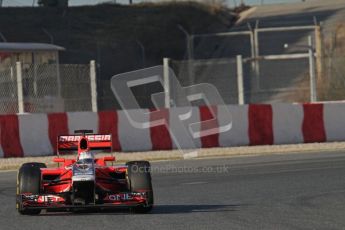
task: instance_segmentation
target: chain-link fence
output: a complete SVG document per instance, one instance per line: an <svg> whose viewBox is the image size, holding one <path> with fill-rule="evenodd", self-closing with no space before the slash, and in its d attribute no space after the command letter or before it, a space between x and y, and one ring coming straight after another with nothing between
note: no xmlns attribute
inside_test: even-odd
<svg viewBox="0 0 345 230"><path fill-rule="evenodd" d="M91 100L90 73L90 65L68 65L46 64L32 65L17 63L17 66L6 66L2 65L0 68L0 114L8 114L22 112L37 113L76 111L91 111ZM19 111L22 105L23 111Z"/></svg>
<svg viewBox="0 0 345 230"><path fill-rule="evenodd" d="M317 64L318 59L317 46L315 40L312 47L308 45L306 39L299 39L298 43L284 50L284 40L271 42L282 49L286 53L280 54L268 53L263 49L264 54L257 58L243 58L243 86L245 103L263 103L286 102L309 102L311 99L311 77L310 68L311 62L310 57L307 52L310 48L314 50L313 64L316 74L316 92L318 101L332 101L345 99L345 45L344 41L345 35L345 27L334 34L332 40L325 39L322 43L322 47L320 60L321 66ZM207 60L181 61L172 60L170 65L174 70L181 82L190 84L204 82L210 83L216 86L226 103L236 104L238 97L238 88L236 88L238 78L237 67L235 63L235 59L211 59Z"/></svg>
<svg viewBox="0 0 345 230"><path fill-rule="evenodd" d="M317 75L317 86L318 100L343 100L345 96L345 64L344 48L345 26L337 28L336 33L323 41L318 51L317 36L313 36L313 47L307 43L306 36L317 34L317 26L304 26L299 28L266 28L249 31L231 33L217 34L215 38L208 34L200 36L193 35L192 50L188 51L190 60L170 60L169 64L183 87L189 86L201 83L209 83L215 86L226 104L239 104L240 98L238 61L234 54L240 54L243 58L241 62L243 78L244 103L301 102L307 102L311 99L310 74L310 57L307 52L314 47L315 68ZM19 113L18 89L22 90L24 112L54 112L77 111L92 111L92 105L95 98L91 92L90 65L57 65L53 64L37 65L30 65L22 64L21 69L22 86L18 87L18 66L0 65L0 114ZM110 80L97 78L98 110L115 109L121 109L110 88ZM152 94L164 91L162 83L151 83L144 86L133 87L132 90L141 108L154 108L151 99ZM170 88L170 96L177 99L176 106L180 106L176 90Z"/></svg>
<svg viewBox="0 0 345 230"><path fill-rule="evenodd" d="M236 59L207 59L209 60L185 61L181 61L171 60L169 64L170 67L174 72L181 85L184 87L202 83L208 83L214 85L218 90L221 96L226 104L238 104L238 99L237 76ZM178 95L174 95L175 93L174 89L170 89L173 98L178 98ZM178 100L177 102L176 102L179 107Z"/></svg>
<svg viewBox="0 0 345 230"><path fill-rule="evenodd" d="M256 28L251 31L231 32L213 34L193 35L188 37L189 43L185 46L191 50L185 50L190 60L176 60L170 59L169 66L173 70L181 85L185 87L201 83L210 83L217 88L226 104L238 104L240 97L238 85L239 78L238 65L235 54L240 54L243 58L241 62L243 79L244 103L304 102L312 101L312 91L316 96L316 100L345 100L345 71L344 67L345 61L344 51L345 26L338 30L331 41L321 38L326 37L319 25L306 26L263 28ZM151 83L145 86L133 87L132 91L142 108L150 108L154 107L151 100L151 94L164 91L163 86L159 83ZM109 88L109 81L102 81L102 96L99 100L103 107L121 109ZM179 96L173 88L169 88L170 97L176 99L175 104L179 107ZM313 78L317 81L315 92L311 83ZM310 73L312 68L316 74ZM310 36L311 43L307 41ZM312 50L312 55L308 52Z"/></svg>
<svg viewBox="0 0 345 230"><path fill-rule="evenodd" d="M304 102L309 101L310 97L309 97L304 101L296 96L302 93L309 93L310 89L309 84L301 84L307 81L308 83L310 78L309 69L310 62L307 57L302 58L284 59L264 59L256 61L254 60L249 60L244 63L244 90L246 93L246 103L262 103L285 102ZM257 65L257 69L251 67L252 64Z"/></svg>
<svg viewBox="0 0 345 230"><path fill-rule="evenodd" d="M40 65L22 65L22 86L24 105L24 112L54 112L63 110L62 102L59 96L58 67L57 65L44 64Z"/></svg>
<svg viewBox="0 0 345 230"><path fill-rule="evenodd" d="M172 68L182 86L188 86L201 83L209 83L215 85L226 104L235 104L239 103L238 72L238 64L242 65L243 81L244 103L294 102L304 102L310 100L310 78L310 56L308 56L308 50L313 49L315 53L314 63L312 67L318 70L321 68L319 65L320 58L317 44L320 40L320 26L316 25L308 26L280 27L268 28L248 27L249 31L227 32L223 33L192 35L188 37L189 43L187 53L190 60L170 60L169 67ZM151 107L150 94L146 98L146 107ZM236 62L236 55L241 55L243 59L240 64ZM171 97L178 98L174 93L174 89L170 89ZM308 37L313 38L313 45L308 44ZM138 96L142 102L144 100L142 95ZM307 94L309 98L305 98Z"/></svg>
<svg viewBox="0 0 345 230"><path fill-rule="evenodd" d="M89 65L74 65L68 64L70 65L61 65L60 68L61 90L61 96L64 102L64 111L92 111L91 102L90 75L90 69Z"/></svg>
<svg viewBox="0 0 345 230"><path fill-rule="evenodd" d="M345 98L345 54L341 55L334 56L329 60L325 64L326 68L326 72L323 79L320 80L319 85L320 99L325 100L344 100Z"/></svg>
<svg viewBox="0 0 345 230"><path fill-rule="evenodd" d="M0 71L0 113L2 114L13 113L17 113L18 111L18 102L17 89L16 70L15 66L7 65L3 66L1 66Z"/></svg>
<svg viewBox="0 0 345 230"><path fill-rule="evenodd" d="M301 95L309 94L310 89L308 83L306 86L305 81L309 82L309 61L308 57L289 59L258 60L247 58L242 60L240 64L243 69L243 81L244 103L295 102L301 100ZM239 104L239 92L238 83L239 79L238 72L238 64L235 57L231 59L215 59L191 61L183 61L171 60L169 65L173 70L182 86L188 86L201 83L208 83L214 85L218 90L223 99L226 104ZM174 94L174 89L170 89L170 93L172 97L177 98Z"/></svg>
<svg viewBox="0 0 345 230"><path fill-rule="evenodd" d="M255 57L254 42L254 35L253 31L239 31L237 32L229 32L210 34L206 34L192 35L190 38L192 48L191 52L194 59L198 60L203 59L214 59L215 57L220 58L233 58L235 54L240 54L244 57Z"/></svg>
<svg viewBox="0 0 345 230"><path fill-rule="evenodd" d="M345 100L345 23L335 23L335 24L328 26L327 30L324 34L323 51L323 68L322 77L318 81L318 88L319 96L320 100Z"/></svg>

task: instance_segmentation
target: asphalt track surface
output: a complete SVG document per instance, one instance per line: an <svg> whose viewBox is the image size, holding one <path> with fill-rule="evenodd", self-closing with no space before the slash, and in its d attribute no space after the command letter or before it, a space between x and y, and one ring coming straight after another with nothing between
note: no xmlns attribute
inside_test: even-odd
<svg viewBox="0 0 345 230"><path fill-rule="evenodd" d="M131 229L345 229L345 153L333 153L293 154L283 155L229 158L207 159L153 163L153 180L156 204L152 214L135 214L125 211L86 213L75 214L71 213L48 213L44 212L39 216L20 216L15 209L15 196L16 172L0 172L0 229Z"/></svg>

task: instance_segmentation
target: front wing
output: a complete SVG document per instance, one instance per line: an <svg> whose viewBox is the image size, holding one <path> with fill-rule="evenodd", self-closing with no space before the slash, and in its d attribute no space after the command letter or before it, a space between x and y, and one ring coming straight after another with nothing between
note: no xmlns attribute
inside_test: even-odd
<svg viewBox="0 0 345 230"><path fill-rule="evenodd" d="M147 202L147 192L128 192L126 193L119 193L107 195L102 201L102 203L90 204L68 204L63 196L56 194L39 194L41 195L33 194L23 194L17 195L17 202L18 208L23 210L32 209L43 209L55 211L67 211L75 209L101 209L132 208L142 206L144 207L148 205Z"/></svg>

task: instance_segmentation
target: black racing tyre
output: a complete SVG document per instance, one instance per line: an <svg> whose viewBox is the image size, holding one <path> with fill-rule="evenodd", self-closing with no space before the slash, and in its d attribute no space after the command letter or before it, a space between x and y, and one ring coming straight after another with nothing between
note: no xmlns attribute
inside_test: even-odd
<svg viewBox="0 0 345 230"><path fill-rule="evenodd" d="M46 164L45 163L37 162L28 162L30 163L26 163L22 164L21 168L22 167L27 167L25 166L34 167L43 168L47 168Z"/></svg>
<svg viewBox="0 0 345 230"><path fill-rule="evenodd" d="M30 162L32 163L24 163L20 168L18 172L17 179L17 195L19 194L26 193L39 194L40 192L41 178L41 173L40 168L46 168L46 165L42 163ZM42 211L39 209L34 209L32 210L28 209L24 209L22 208L20 203L17 203L17 208L19 213L25 215L36 215L40 213Z"/></svg>
<svg viewBox="0 0 345 230"><path fill-rule="evenodd" d="M150 169L150 163L146 161L132 161L126 163L127 167L128 167L127 171L128 185L130 191L133 192L138 192L147 191L148 197L148 202L146 206L140 206L135 208L134 211L140 213L146 213L152 210L153 205L154 201Z"/></svg>

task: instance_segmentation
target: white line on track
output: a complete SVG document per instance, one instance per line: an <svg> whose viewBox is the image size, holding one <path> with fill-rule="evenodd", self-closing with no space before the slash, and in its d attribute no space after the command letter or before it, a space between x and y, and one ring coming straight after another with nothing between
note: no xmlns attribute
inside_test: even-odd
<svg viewBox="0 0 345 230"><path fill-rule="evenodd" d="M204 182L200 181L202 182L193 182L181 183L181 185L194 185L205 184L208 182Z"/></svg>

